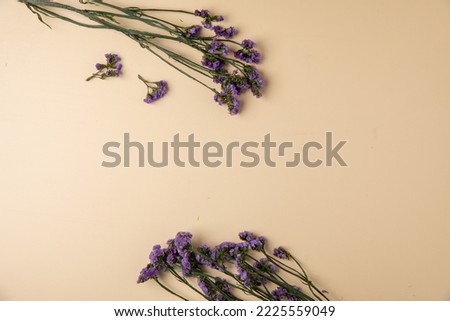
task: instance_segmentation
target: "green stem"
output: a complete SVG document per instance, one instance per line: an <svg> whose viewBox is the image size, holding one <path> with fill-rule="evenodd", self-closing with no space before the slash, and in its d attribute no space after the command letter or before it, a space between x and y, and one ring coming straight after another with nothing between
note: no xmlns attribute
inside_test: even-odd
<svg viewBox="0 0 450 321"><path fill-rule="evenodd" d="M178 294L173 291L160 282L158 279L155 279L155 280L158 284L160 286L168 292L177 297L185 301L189 301L189 300Z"/></svg>
<svg viewBox="0 0 450 321"><path fill-rule="evenodd" d="M296 258L291 255L289 255L299 267L302 271L306 277L308 281L308 285L313 294L317 297L313 290L312 289L316 290L320 295L328 301L329 301L329 299L310 281L304 269L300 263L296 260Z"/></svg>

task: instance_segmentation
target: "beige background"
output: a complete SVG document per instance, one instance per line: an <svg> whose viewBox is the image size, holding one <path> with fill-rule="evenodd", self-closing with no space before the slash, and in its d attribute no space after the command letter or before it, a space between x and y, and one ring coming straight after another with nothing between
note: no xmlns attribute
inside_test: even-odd
<svg viewBox="0 0 450 321"><path fill-rule="evenodd" d="M154 284L136 285L135 281L153 244L163 242L181 230L191 231L198 242L214 243L234 239L239 231L246 229L268 236L271 247L282 243L302 260L312 277L336 300L450 300L450 165L449 123L450 117L450 1L446 0L236 1L132 1L137 4L193 9L205 7L224 15L228 22L241 30L241 38L253 38L266 58L261 66L268 84L264 97L258 101L246 95L244 113L232 119L212 101L211 93L157 60L128 39L113 32L88 30L51 19L52 31L44 26L21 4L11 0L0 3L0 171L0 300L150 300L173 299ZM139 142L171 140L177 132L184 137L193 132L201 143L216 140L224 144L234 141L260 140L269 132L276 141L293 141L297 147L310 140L324 141L325 131L332 131L338 140L349 140L341 152L349 167L294 168L206 168L102 168L102 145L111 140L122 142L124 131ZM117 52L124 58L124 76L110 81L83 82L105 52ZM170 94L152 107L142 103L145 89L135 76L140 73L152 80L167 79L171 88Z"/></svg>

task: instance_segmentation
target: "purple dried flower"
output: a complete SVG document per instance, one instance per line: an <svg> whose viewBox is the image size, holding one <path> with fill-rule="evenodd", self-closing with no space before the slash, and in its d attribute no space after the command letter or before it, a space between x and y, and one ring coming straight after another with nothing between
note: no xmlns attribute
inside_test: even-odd
<svg viewBox="0 0 450 321"><path fill-rule="evenodd" d="M240 256L247 252L249 247L244 243L223 242L213 248L210 255L212 261L214 262L213 267L220 270L224 263L231 262L235 260L240 258Z"/></svg>
<svg viewBox="0 0 450 321"><path fill-rule="evenodd" d="M180 255L185 252L185 251L191 244L192 234L188 232L178 232L174 240L174 244L177 250Z"/></svg>
<svg viewBox="0 0 450 321"><path fill-rule="evenodd" d="M122 64L118 63L120 64L117 64L115 71L115 75L118 77L120 75L122 68Z"/></svg>
<svg viewBox="0 0 450 321"><path fill-rule="evenodd" d="M233 27L224 28L220 26L214 26L212 29L215 33L217 37L222 37L226 39L230 39L233 38L236 32L235 28Z"/></svg>
<svg viewBox="0 0 450 321"><path fill-rule="evenodd" d="M227 280L217 277L216 277L212 286L213 287L215 292L213 296L214 301L222 301L227 300L226 296L227 297L231 296L231 287Z"/></svg>
<svg viewBox="0 0 450 321"><path fill-rule="evenodd" d="M261 59L261 56L259 52L253 49L243 49L237 50L234 55L235 58L250 64L256 64L260 63Z"/></svg>
<svg viewBox="0 0 450 321"><path fill-rule="evenodd" d="M212 263L211 254L212 256L211 249L206 245L202 245L197 248L196 261L199 263L197 264L203 265L208 267L212 267Z"/></svg>
<svg viewBox="0 0 450 321"><path fill-rule="evenodd" d="M246 231L239 233L239 237L243 240L246 241L249 246L252 250L257 250L257 251L261 250L264 246L265 242L265 238L260 236L256 237L253 233Z"/></svg>
<svg viewBox="0 0 450 321"><path fill-rule="evenodd" d="M169 252L166 259L166 263L170 266L173 266L176 262L176 257L174 253L170 252Z"/></svg>
<svg viewBox="0 0 450 321"><path fill-rule="evenodd" d="M281 301L285 300L290 301L297 301L297 297L291 293L288 292L286 288L281 287L277 287L275 290L271 291L271 293L273 297L276 301ZM301 290L297 286L293 286L293 289L296 291L300 292Z"/></svg>
<svg viewBox="0 0 450 321"><path fill-rule="evenodd" d="M158 100L164 97L168 90L167 82L164 81L152 82L146 80L139 75L138 77L147 87L147 95L145 99L144 100L145 103L149 104Z"/></svg>
<svg viewBox="0 0 450 321"><path fill-rule="evenodd" d="M193 267L191 263L191 256L189 252L185 252L187 253L184 253L181 260L181 264L182 272L183 276L188 276L191 274Z"/></svg>
<svg viewBox="0 0 450 321"><path fill-rule="evenodd" d="M206 297L210 298L210 291L206 283L203 279L198 279L198 281L197 282L200 288L205 295Z"/></svg>
<svg viewBox="0 0 450 321"><path fill-rule="evenodd" d="M259 52L257 50L253 49L255 45L255 43L251 40L247 39L241 42L241 44L242 48L235 52L234 57L242 61L253 64L258 64L261 60L261 56Z"/></svg>
<svg viewBox="0 0 450 321"><path fill-rule="evenodd" d="M274 273L277 271L277 267L266 258L261 258L261 259L253 264L253 267L263 272Z"/></svg>
<svg viewBox="0 0 450 321"><path fill-rule="evenodd" d="M272 291L271 292L271 293L273 297L276 301L281 301L283 297L287 292L284 288L280 287L278 287Z"/></svg>
<svg viewBox="0 0 450 321"><path fill-rule="evenodd" d="M169 266L173 266L177 263L179 262L179 257L178 252L174 244L174 240L173 239L169 239L166 243L168 246L166 250L167 253L166 262Z"/></svg>
<svg viewBox="0 0 450 321"><path fill-rule="evenodd" d="M248 231L244 231L239 233L239 238L244 241L247 241L254 238L255 237L254 234Z"/></svg>
<svg viewBox="0 0 450 321"><path fill-rule="evenodd" d="M264 278L254 271L252 266L248 265L249 264L244 261L238 260L234 264L238 273L236 276L239 280L243 282L246 286L251 288L259 286L267 283L267 279Z"/></svg>
<svg viewBox="0 0 450 321"><path fill-rule="evenodd" d="M209 45L209 47L208 52L212 54L227 55L228 55L229 51L229 47L225 45L222 41L219 40L215 37L211 42Z"/></svg>
<svg viewBox="0 0 450 321"><path fill-rule="evenodd" d="M106 53L105 56L106 60L106 64L97 63L95 66L97 72L95 73L91 76L86 79L88 81L92 80L94 78L105 79L113 76L117 77L120 75L122 68L122 64L118 63L121 59L120 58L117 54Z"/></svg>
<svg viewBox="0 0 450 321"><path fill-rule="evenodd" d="M216 76L213 78L213 82L217 84L220 84L226 81L228 78L222 75L218 76Z"/></svg>
<svg viewBox="0 0 450 321"><path fill-rule="evenodd" d="M273 249L273 255L278 258L283 259L287 259L289 258L289 254L284 248L280 247Z"/></svg>
<svg viewBox="0 0 450 321"><path fill-rule="evenodd" d="M195 10L194 13L195 16L198 16L203 18L202 25L207 29L212 29L213 27L213 22L220 22L224 20L222 16L218 15L213 16L208 12L210 11L206 10L202 9L204 10Z"/></svg>
<svg viewBox="0 0 450 321"><path fill-rule="evenodd" d="M209 69L214 71L218 71L222 70L225 65L225 64L223 60L218 58L217 56L209 54L205 54L203 57L201 62L203 66L204 66Z"/></svg>
<svg viewBox="0 0 450 321"><path fill-rule="evenodd" d="M189 27L185 29L185 36L190 39L198 36L202 28L200 25L196 25Z"/></svg>
<svg viewBox="0 0 450 321"><path fill-rule="evenodd" d="M248 285L249 283L249 275L247 270L243 268L240 264L236 263L236 265L235 263L236 269L238 273L237 276L244 284Z"/></svg>
<svg viewBox="0 0 450 321"><path fill-rule="evenodd" d="M148 265L148 266L141 270L140 274L138 278L137 283L142 283L147 281L150 279L155 279L159 276L158 275L159 270L155 267L151 265Z"/></svg>
<svg viewBox="0 0 450 321"><path fill-rule="evenodd" d="M209 15L209 11L204 9L200 10L195 10L194 13L195 16L199 16L203 18L207 17Z"/></svg>
<svg viewBox="0 0 450 321"><path fill-rule="evenodd" d="M251 66L246 66L245 68L244 66L244 71L248 79L250 84L250 88L254 96L258 97L258 98L262 96L261 91L263 87L264 83L262 77L256 68L255 68Z"/></svg>
<svg viewBox="0 0 450 321"><path fill-rule="evenodd" d="M162 249L160 245L154 245L152 250L149 256L150 262L152 264L156 265L163 261L166 254L166 250Z"/></svg>
<svg viewBox="0 0 450 321"><path fill-rule="evenodd" d="M202 21L202 24L204 28L209 30L212 29L212 24L210 22Z"/></svg>
<svg viewBox="0 0 450 321"><path fill-rule="evenodd" d="M217 93L214 97L214 99L219 105L223 105L223 104L227 105L230 115L235 115L239 113L240 103L238 99L239 91L239 89L234 85L230 83L226 85L225 85L221 93ZM223 85L227 82L225 82L221 84Z"/></svg>
<svg viewBox="0 0 450 321"><path fill-rule="evenodd" d="M235 108L234 106L230 111L230 115L234 116L238 114L239 112L239 106L236 106L238 102L240 101L236 100L235 104Z"/></svg>
<svg viewBox="0 0 450 321"><path fill-rule="evenodd" d="M244 40L243 40L241 44L243 48L249 49L253 48L255 44L252 40L248 39Z"/></svg>

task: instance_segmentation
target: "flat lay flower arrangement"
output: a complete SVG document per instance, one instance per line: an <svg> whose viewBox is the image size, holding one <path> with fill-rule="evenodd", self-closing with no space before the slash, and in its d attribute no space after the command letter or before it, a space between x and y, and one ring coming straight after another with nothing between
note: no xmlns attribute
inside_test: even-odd
<svg viewBox="0 0 450 321"><path fill-rule="evenodd" d="M238 31L234 27L223 25L224 17L205 10L182 10L155 8L123 7L104 0L80 0L77 6L50 0L18 0L37 16L40 22L50 27L49 18L61 20L93 31L112 30L121 33L174 69L212 92L214 102L225 107L230 115L237 115L242 109L242 95L249 91L257 98L261 97L264 83L261 73L256 66L262 59L254 41L247 38L235 40ZM167 241L167 248L156 244L150 253L149 262L140 272L137 283L152 281L181 300L189 300L165 282L170 276L206 300L227 301L252 300L279 301L284 300L299 301L328 300L326 292L319 289L311 280L298 260L282 246L269 253L266 248L266 239L249 232L239 233L240 242L224 242L214 246L192 244L192 234L180 231L174 238ZM105 53L104 60L95 63L95 71L85 81L91 81L95 79L103 80L120 77L124 69L121 57L116 52ZM144 103L151 104L165 97L168 92L169 84L163 79L164 75L152 75L158 79L147 79L140 74L136 76L146 87ZM197 22L192 24L182 22L190 19ZM193 55L183 54L187 48Z"/></svg>
<svg viewBox="0 0 450 321"><path fill-rule="evenodd" d="M245 92L249 91L256 97L261 97L264 84L262 76L256 66L261 60L261 54L255 49L256 45L252 40L246 39L239 41L234 40L238 31L233 27L222 25L224 18L220 15L216 15L205 9L191 11L155 8L123 7L101 0L80 0L81 5L78 7L50 0L17 0L23 3L37 16L40 21L50 27L46 18L56 18L81 27L97 30L107 29L120 32L178 71L206 88L212 92L214 101L220 105L225 106L230 115L237 115L242 108L241 97ZM107 64L101 63L96 64L97 72L87 80L97 78L103 79L120 76L122 67L115 54L107 54ZM163 97L167 91L167 83L163 80L146 80L140 75L139 79L147 86L148 92L144 102L151 103ZM200 62L182 53L186 48L201 56ZM196 24L182 25L182 19L189 16L198 20ZM169 20L164 16L169 13L179 15L179 19ZM130 22L142 24L140 28L126 26ZM179 50L171 49L174 44L178 45Z"/></svg>
<svg viewBox="0 0 450 321"><path fill-rule="evenodd" d="M205 299L211 301L240 301L244 299L270 301L307 301L322 300L329 301L324 291L318 289L308 276L305 270L298 260L283 247L276 247L270 254L266 248L266 237L257 236L249 231L239 233L240 242L223 242L218 245L211 247L205 244L196 246L192 243L192 234L188 232L178 232L174 239L169 239L165 248L158 244L154 246L149 256L149 262L140 272L137 282L142 283L152 280L167 291L181 299L188 301L186 297L169 288L164 282L168 278L172 277Z"/></svg>

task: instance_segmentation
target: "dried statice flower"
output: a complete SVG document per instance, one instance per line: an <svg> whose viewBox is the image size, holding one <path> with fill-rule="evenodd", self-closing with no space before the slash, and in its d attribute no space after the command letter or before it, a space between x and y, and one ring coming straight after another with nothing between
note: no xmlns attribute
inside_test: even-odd
<svg viewBox="0 0 450 321"><path fill-rule="evenodd" d="M158 277L159 269L154 266L150 264L148 266L142 269L138 278L137 283L143 283L151 279L155 279Z"/></svg>
<svg viewBox="0 0 450 321"><path fill-rule="evenodd" d="M89 81L95 78L98 78L103 80L107 78L114 77L119 77L121 73L122 69L122 64L120 63L121 59L117 54L109 53L105 54L106 62L104 63L97 63L95 66L97 72L92 75L85 80Z"/></svg>
<svg viewBox="0 0 450 321"><path fill-rule="evenodd" d="M256 50L254 48L255 43L251 40L247 39L242 42L242 45L241 43L242 48L235 52L234 57L238 59L247 63L253 64L257 64L261 62L261 57L260 53Z"/></svg>
<svg viewBox="0 0 450 321"><path fill-rule="evenodd" d="M148 104L150 104L164 97L168 90L168 86L166 81L160 80L162 81L153 82L145 80L142 76L138 75L138 78L145 84L147 88L147 92L146 96L143 101Z"/></svg>
<svg viewBox="0 0 450 321"><path fill-rule="evenodd" d="M289 253L282 247L278 247L273 250L273 255L278 258L283 259L289 259Z"/></svg>
<svg viewBox="0 0 450 321"><path fill-rule="evenodd" d="M200 33L202 28L200 25L194 25L187 28L185 28L185 34L186 38L191 39L199 36Z"/></svg>

